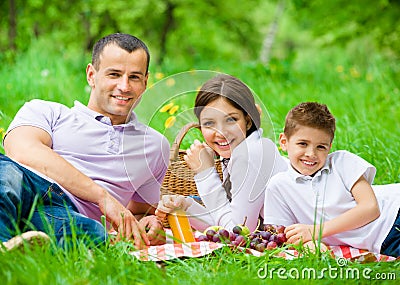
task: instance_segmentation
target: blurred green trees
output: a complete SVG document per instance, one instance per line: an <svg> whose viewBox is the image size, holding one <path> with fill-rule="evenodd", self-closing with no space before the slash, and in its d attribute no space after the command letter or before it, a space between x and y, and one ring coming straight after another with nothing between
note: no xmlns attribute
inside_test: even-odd
<svg viewBox="0 0 400 285"><path fill-rule="evenodd" d="M293 0L294 8L297 13L293 15L304 28L313 32L320 44L325 45L329 45L336 44L343 45L353 40L368 39L367 43L375 46L381 51L393 54L399 57L400 51L400 1L396 0L378 0L374 1L364 0L335 0L331 1L317 0Z"/></svg>
<svg viewBox="0 0 400 285"><path fill-rule="evenodd" d="M234 59L258 61L265 38L268 34L274 19L278 23L276 37L272 37L274 57L290 57L299 48L310 46L343 45L360 40L360 44L383 51L388 55L398 57L400 53L400 2L393 0L357 0L353 1L339 0L326 1L320 0L250 0L246 1L236 0L158 0L136 1L114 0L72 0L66 1L44 0L5 0L0 2L0 60L11 59L19 52L28 49L32 41L45 37L57 49L76 48L87 51L97 39L106 34L114 32L124 32L133 34L144 39L149 46L157 63L166 63L170 60L192 64L201 59L215 60ZM283 13L275 17L276 6L283 4Z"/></svg>

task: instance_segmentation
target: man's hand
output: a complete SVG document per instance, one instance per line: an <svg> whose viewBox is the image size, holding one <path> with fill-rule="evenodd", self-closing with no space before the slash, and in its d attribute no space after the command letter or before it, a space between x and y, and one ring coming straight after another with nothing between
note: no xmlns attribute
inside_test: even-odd
<svg viewBox="0 0 400 285"><path fill-rule="evenodd" d="M161 245L166 243L166 235L162 224L159 219L158 220L156 216L152 215L150 216L146 216L139 220L139 227L141 231L143 231L147 233L147 237L150 242L150 245Z"/></svg>
<svg viewBox="0 0 400 285"><path fill-rule="evenodd" d="M121 204L105 190L103 197L99 200L98 204L101 211L106 217L118 234L116 239L119 240L125 238L129 240L134 240L135 247L139 249L150 244L149 238L147 236L145 229L137 220L132 213Z"/></svg>
<svg viewBox="0 0 400 285"><path fill-rule="evenodd" d="M71 164L58 154L51 148L53 142L51 136L45 131L40 128L29 126L21 126L14 129L8 133L4 141L5 150L7 155L11 158L38 171L56 181L60 185L69 191L73 195L87 201L92 202L98 205L100 210L118 233L122 237L129 239L134 239L135 246L139 248L143 243L148 245L149 241L145 232L141 232L137 221L131 212L127 209L98 184L77 169Z"/></svg>

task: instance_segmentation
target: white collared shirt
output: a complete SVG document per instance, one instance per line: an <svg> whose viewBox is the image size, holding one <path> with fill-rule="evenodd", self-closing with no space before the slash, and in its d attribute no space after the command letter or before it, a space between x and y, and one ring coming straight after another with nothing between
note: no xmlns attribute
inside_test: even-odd
<svg viewBox="0 0 400 285"><path fill-rule="evenodd" d="M280 155L276 146L270 139L262 138L262 129L254 132L250 135L234 149L228 164L227 169L230 175L231 185L232 201L229 202L216 169L212 168L207 169L195 176L195 180L198 191L206 207L201 209L198 204L192 205L188 210L190 214L196 216L200 211L204 216L199 215L198 218L206 221L211 225L219 225L231 230L235 225L242 224L247 216L246 224L250 230L255 230L260 215L263 216L263 209L264 193L269 180L272 176L281 171L285 171L288 166L287 160Z"/></svg>
<svg viewBox="0 0 400 285"><path fill-rule="evenodd" d="M297 223L306 224L318 224L330 220L355 207L356 203L351 193L351 189L360 177L364 176L367 181L372 184L376 171L375 167L356 155L346 151L337 151L328 155L327 160L323 168L316 173L313 177L301 175L291 167L285 172L280 173L272 178L266 192L264 207L264 223L282 225L286 226ZM350 231L344 232L324 238L323 242L329 245L347 245L376 252L380 252L381 245L391 228L393 224L400 206L400 196L398 191L393 191L391 198L376 194L381 213L379 218L362 227Z"/></svg>

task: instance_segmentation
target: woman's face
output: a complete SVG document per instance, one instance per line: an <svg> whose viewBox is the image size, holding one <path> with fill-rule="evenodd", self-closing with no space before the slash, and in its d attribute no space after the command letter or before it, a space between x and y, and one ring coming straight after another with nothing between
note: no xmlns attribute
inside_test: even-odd
<svg viewBox="0 0 400 285"><path fill-rule="evenodd" d="M235 108L229 101L222 97L221 97L205 106L200 114L200 123L203 136L208 145L223 158L230 158L233 150L237 146L246 138L246 132L251 126L251 120L249 116L245 116L242 110Z"/></svg>

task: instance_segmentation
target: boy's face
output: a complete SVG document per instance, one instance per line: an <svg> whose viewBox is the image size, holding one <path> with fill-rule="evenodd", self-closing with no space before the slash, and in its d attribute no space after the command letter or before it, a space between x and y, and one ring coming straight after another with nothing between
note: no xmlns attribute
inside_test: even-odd
<svg viewBox="0 0 400 285"><path fill-rule="evenodd" d="M313 175L324 166L328 155L331 148L332 138L327 132L319 129L303 126L298 126L298 129L288 139L284 134L280 134L280 143L282 150L286 151L292 166L295 170L304 175L312 176Z"/></svg>

